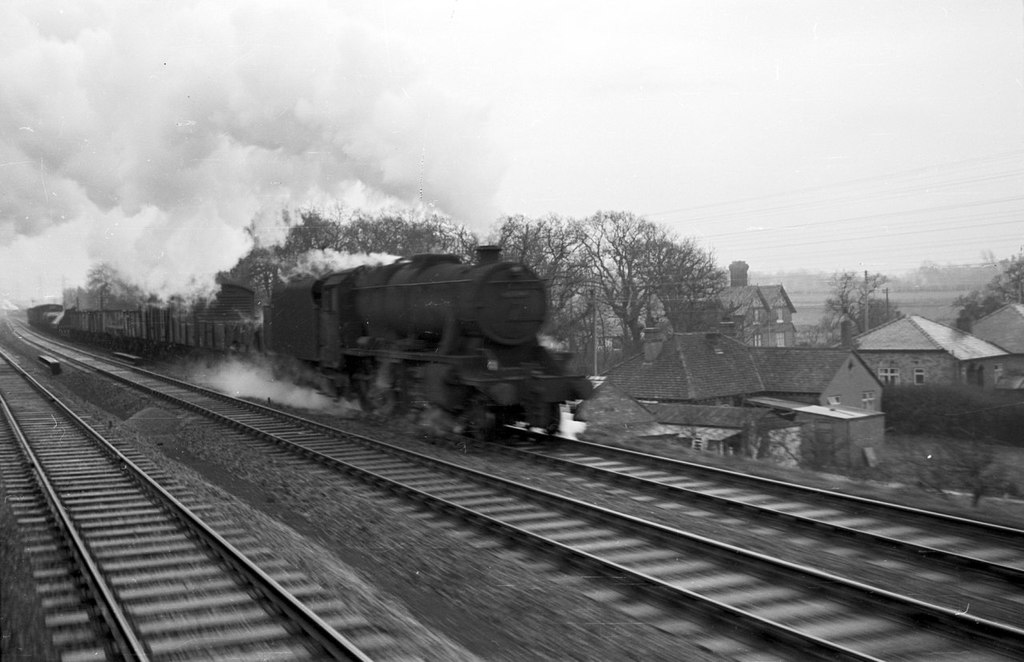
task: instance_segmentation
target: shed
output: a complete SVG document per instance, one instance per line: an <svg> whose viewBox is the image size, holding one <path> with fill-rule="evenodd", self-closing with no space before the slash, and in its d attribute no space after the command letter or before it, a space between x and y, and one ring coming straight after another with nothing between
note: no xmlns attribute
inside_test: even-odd
<svg viewBox="0 0 1024 662"><path fill-rule="evenodd" d="M884 443L885 415L881 412L837 406L810 405L805 403L776 398L759 396L746 399L749 404L769 408L794 421L804 425L807 442L801 449L801 458L806 465L813 467L839 466L844 467L862 467L872 463L873 450Z"/></svg>

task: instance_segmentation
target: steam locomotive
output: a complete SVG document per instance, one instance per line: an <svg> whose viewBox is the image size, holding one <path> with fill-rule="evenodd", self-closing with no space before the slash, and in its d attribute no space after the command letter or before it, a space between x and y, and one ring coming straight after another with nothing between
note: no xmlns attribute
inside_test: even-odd
<svg viewBox="0 0 1024 662"><path fill-rule="evenodd" d="M288 284L274 295L266 338L271 351L295 357L319 369L329 389L341 394L353 393L370 406L404 409L416 398L456 417L459 425L488 436L500 425L519 421L554 432L559 427L561 403L588 397L592 388L584 376L566 374L566 356L551 351L540 344L537 336L547 316L545 283L523 264L502 261L497 246L478 247L476 263L468 264L455 255L426 254L406 258L386 266L365 266Z"/></svg>
<svg viewBox="0 0 1024 662"><path fill-rule="evenodd" d="M552 432L559 427L562 403L588 398L592 389L586 377L566 373L567 355L544 348L538 335L548 313L545 283L524 264L502 261L498 247L479 246L476 263L466 263L458 256L442 254L415 255L385 266L364 266L286 284L275 292L261 324L255 322L253 291L225 283L213 304L200 311L149 306L138 310L85 311L50 305L29 310L29 321L37 326L55 328L61 335L104 345L112 350L142 354L197 348L217 351L256 352L291 357L314 369L324 392L359 399L366 408L387 413L422 407L445 425L450 424L489 437L503 424L520 422Z"/></svg>

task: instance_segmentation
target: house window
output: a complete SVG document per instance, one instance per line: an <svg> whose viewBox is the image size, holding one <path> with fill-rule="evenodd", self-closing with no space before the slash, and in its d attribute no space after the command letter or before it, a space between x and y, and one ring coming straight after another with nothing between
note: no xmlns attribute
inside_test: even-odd
<svg viewBox="0 0 1024 662"><path fill-rule="evenodd" d="M780 324L785 322L785 318L784 314L783 309L779 308L774 311L776 322Z"/></svg>
<svg viewBox="0 0 1024 662"><path fill-rule="evenodd" d="M1000 379L1003 370L1002 365L997 363L993 365L993 378L996 382Z"/></svg>
<svg viewBox="0 0 1024 662"><path fill-rule="evenodd" d="M763 336L759 333L755 333L752 338L752 346L759 347L763 345Z"/></svg>
<svg viewBox="0 0 1024 662"><path fill-rule="evenodd" d="M765 320L765 310L758 308L753 309L753 319L755 323L759 323Z"/></svg>
<svg viewBox="0 0 1024 662"><path fill-rule="evenodd" d="M784 333L774 333L775 341L775 347L786 347L786 338Z"/></svg>
<svg viewBox="0 0 1024 662"><path fill-rule="evenodd" d="M862 407L865 409L874 409L875 396L875 392L872 390L868 391L864 391L862 394Z"/></svg>
<svg viewBox="0 0 1024 662"><path fill-rule="evenodd" d="M923 385L925 382L925 370L922 368L914 368L914 385Z"/></svg>
<svg viewBox="0 0 1024 662"><path fill-rule="evenodd" d="M841 400L841 396L827 396L827 404L830 406L836 406L840 405Z"/></svg>
<svg viewBox="0 0 1024 662"><path fill-rule="evenodd" d="M879 367L878 372L879 380L885 385L898 385L900 381L899 369L895 367Z"/></svg>

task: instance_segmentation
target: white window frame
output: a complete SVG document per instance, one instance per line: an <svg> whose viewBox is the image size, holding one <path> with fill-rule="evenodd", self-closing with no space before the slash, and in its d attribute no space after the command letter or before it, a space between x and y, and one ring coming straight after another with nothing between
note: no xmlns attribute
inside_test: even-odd
<svg viewBox="0 0 1024 662"><path fill-rule="evenodd" d="M874 409L875 397L875 391L870 390L862 392L862 397L861 402L863 409Z"/></svg>
<svg viewBox="0 0 1024 662"><path fill-rule="evenodd" d="M898 367L878 367L878 377L881 382L886 385L899 385L900 381L900 371Z"/></svg>
<svg viewBox="0 0 1024 662"><path fill-rule="evenodd" d="M914 382L913 380L914 385L924 385L926 381L925 378L926 374L924 368L914 368L913 374Z"/></svg>

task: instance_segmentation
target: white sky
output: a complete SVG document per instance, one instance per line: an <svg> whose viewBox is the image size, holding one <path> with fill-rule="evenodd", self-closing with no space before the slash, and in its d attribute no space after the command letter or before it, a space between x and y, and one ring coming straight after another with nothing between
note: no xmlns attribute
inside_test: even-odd
<svg viewBox="0 0 1024 662"><path fill-rule="evenodd" d="M755 271L866 269L891 274L931 262L977 264L986 250L1003 259L1024 245L1024 2L1017 0L830 2L818 0L695 0L687 2L575 2L335 1L111 2L102 0L37 3L8 0L0 8L0 294L36 297L80 280L91 261L110 260L155 288L171 288L230 265L247 247L242 229L260 209L332 201L433 203L481 232L502 213L588 215L602 209L639 213L713 249L722 264L744 258Z"/></svg>

